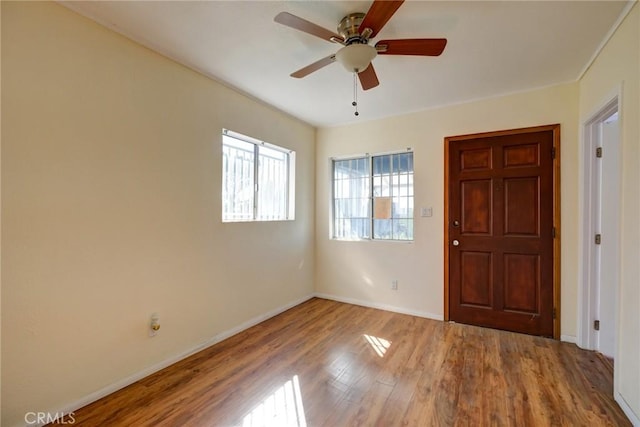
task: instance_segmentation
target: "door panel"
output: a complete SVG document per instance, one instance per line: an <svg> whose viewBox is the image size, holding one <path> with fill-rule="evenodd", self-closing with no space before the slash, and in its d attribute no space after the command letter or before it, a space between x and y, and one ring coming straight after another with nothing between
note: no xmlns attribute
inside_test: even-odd
<svg viewBox="0 0 640 427"><path fill-rule="evenodd" d="M461 284L462 287L461 292L460 303L464 305L473 306L486 307L490 308L492 304L492 264L491 253L483 252L469 252L461 252L461 273L462 277Z"/></svg>
<svg viewBox="0 0 640 427"><path fill-rule="evenodd" d="M491 234L491 227L492 191L491 180L472 180L461 182L461 196L462 234Z"/></svg>
<svg viewBox="0 0 640 427"><path fill-rule="evenodd" d="M491 169L492 152L491 147L484 147L486 148L475 149L471 148L460 152L460 169L464 171L470 170L487 169Z"/></svg>
<svg viewBox="0 0 640 427"><path fill-rule="evenodd" d="M539 236L539 210L540 200L539 181L538 177L529 177L525 178L519 178L505 179L504 184L505 209L504 216L504 231L505 235L518 235Z"/></svg>
<svg viewBox="0 0 640 427"><path fill-rule="evenodd" d="M525 144L523 145L506 146L504 149L504 168L531 166L539 166L539 144Z"/></svg>
<svg viewBox="0 0 640 427"><path fill-rule="evenodd" d="M504 309L518 312L534 314L537 313L539 302L538 290L540 285L539 281L540 277L540 271L539 256L535 255L511 254L505 254L504 297Z"/></svg>
<svg viewBox="0 0 640 427"><path fill-rule="evenodd" d="M447 138L448 203L447 236L448 281L447 286L449 319L455 321L537 335L553 336L554 278L554 165L553 160L554 130L525 131L474 137Z"/></svg>

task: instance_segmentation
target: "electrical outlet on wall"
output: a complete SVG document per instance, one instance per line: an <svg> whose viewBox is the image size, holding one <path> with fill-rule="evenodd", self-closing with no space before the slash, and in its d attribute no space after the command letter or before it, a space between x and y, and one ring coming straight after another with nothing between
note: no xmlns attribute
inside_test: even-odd
<svg viewBox="0 0 640 427"><path fill-rule="evenodd" d="M391 281L391 289L394 290L398 290L398 281L399 280L395 279Z"/></svg>
<svg viewBox="0 0 640 427"><path fill-rule="evenodd" d="M155 337L160 329L159 316L157 313L152 313L149 325L149 330L148 332L150 337Z"/></svg>

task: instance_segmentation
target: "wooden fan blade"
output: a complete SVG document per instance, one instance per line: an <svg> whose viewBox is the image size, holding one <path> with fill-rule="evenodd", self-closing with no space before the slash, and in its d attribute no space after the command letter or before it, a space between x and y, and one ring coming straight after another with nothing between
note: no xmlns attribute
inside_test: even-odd
<svg viewBox="0 0 640 427"><path fill-rule="evenodd" d="M304 32L310 34L328 41L332 41L332 38L337 38L338 40L342 40L341 36L335 33L317 25L287 12L280 12L274 19L274 21L281 24Z"/></svg>
<svg viewBox="0 0 640 427"><path fill-rule="evenodd" d="M373 3L359 27L360 34L363 34L364 29L368 28L373 31L369 37L372 38L379 32L393 15L405 0L374 0Z"/></svg>
<svg viewBox="0 0 640 427"><path fill-rule="evenodd" d="M379 55L408 55L431 56L439 56L443 51L447 43L447 39L398 39L394 40L381 40L375 45Z"/></svg>
<svg viewBox="0 0 640 427"><path fill-rule="evenodd" d="M376 73L372 64L368 64L370 65L363 71L357 74L361 83L363 90L368 90L375 87L379 85L379 82Z"/></svg>
<svg viewBox="0 0 640 427"><path fill-rule="evenodd" d="M291 77L297 78L301 78L306 76L336 61L335 54L329 56L319 60L291 74Z"/></svg>

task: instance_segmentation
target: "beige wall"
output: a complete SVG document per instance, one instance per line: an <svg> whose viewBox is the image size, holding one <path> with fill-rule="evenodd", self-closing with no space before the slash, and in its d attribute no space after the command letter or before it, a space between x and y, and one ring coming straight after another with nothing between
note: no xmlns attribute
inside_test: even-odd
<svg viewBox="0 0 640 427"><path fill-rule="evenodd" d="M620 114L622 153L622 208L620 226L622 239L621 246L621 277L619 301L618 359L616 361L615 391L619 394L617 398L622 399L635 414L636 419L640 419L640 249L640 237L640 132L639 128L640 108L640 65L640 10L636 4L633 9L600 54L597 59L580 81L580 126L584 125L621 88L621 98L622 102Z"/></svg>
<svg viewBox="0 0 640 427"><path fill-rule="evenodd" d="M561 123L561 150L562 238L561 333L569 340L575 339L576 331L577 253L577 224L574 220L577 212L578 85L574 83L517 94L344 127L319 129L317 138L316 227L316 291L340 299L396 309L429 317L443 318L443 251L444 137L450 136L557 123ZM350 242L330 240L331 211L330 158L368 152L372 153L403 149L413 147L415 168L415 206L418 213L421 207L433 207L433 217L416 217L414 221L414 243L370 241ZM391 279L399 279L398 291L390 290Z"/></svg>
<svg viewBox="0 0 640 427"><path fill-rule="evenodd" d="M315 129L243 96L130 41L54 3L2 3L2 425L23 424L25 411L56 411L127 378L180 355L247 322L313 294L314 248L314 157ZM288 222L221 224L221 128L226 127L297 151L296 220ZM156 338L146 336L151 313L158 311L162 328Z"/></svg>

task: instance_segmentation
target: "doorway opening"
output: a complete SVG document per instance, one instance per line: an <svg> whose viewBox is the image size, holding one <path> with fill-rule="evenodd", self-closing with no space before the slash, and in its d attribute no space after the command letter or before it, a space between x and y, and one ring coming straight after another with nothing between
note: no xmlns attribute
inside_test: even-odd
<svg viewBox="0 0 640 427"><path fill-rule="evenodd" d="M560 287L559 276L560 260L559 171L560 125L543 126L450 137L445 137L445 215L444 234L445 253L444 272L445 320L536 335L559 338Z"/></svg>
<svg viewBox="0 0 640 427"><path fill-rule="evenodd" d="M617 328L620 269L620 248L621 160L619 114L619 99L617 95L587 121L584 128L583 175L583 215L581 235L581 258L583 262L581 272L581 311L579 341L581 347L598 351L608 358L615 360L617 344Z"/></svg>

